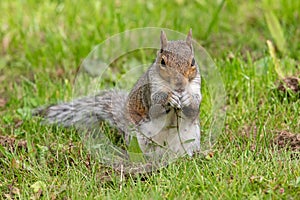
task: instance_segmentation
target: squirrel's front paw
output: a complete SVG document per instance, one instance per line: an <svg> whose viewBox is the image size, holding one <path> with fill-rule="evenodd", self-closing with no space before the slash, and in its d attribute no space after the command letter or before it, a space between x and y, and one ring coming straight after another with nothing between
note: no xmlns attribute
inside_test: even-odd
<svg viewBox="0 0 300 200"><path fill-rule="evenodd" d="M175 108L181 109L181 104L180 97L179 93L175 92L172 92L169 100L170 105Z"/></svg>
<svg viewBox="0 0 300 200"><path fill-rule="evenodd" d="M192 100L192 96L186 91L185 90L182 94L181 99L180 98L182 106L185 107L189 106L191 104Z"/></svg>

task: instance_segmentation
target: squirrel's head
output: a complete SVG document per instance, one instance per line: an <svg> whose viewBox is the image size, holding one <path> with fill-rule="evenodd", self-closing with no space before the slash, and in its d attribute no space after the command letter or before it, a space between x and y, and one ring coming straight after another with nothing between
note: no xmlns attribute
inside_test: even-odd
<svg viewBox="0 0 300 200"><path fill-rule="evenodd" d="M168 41L165 32L161 30L161 34L160 38L161 42L161 48L159 52L158 50L156 61L155 60L156 67L159 73L160 77L169 83L172 89L178 92L183 92L190 81L192 81L197 75L197 65L195 61L194 56L192 44L192 33L191 28L186 38L186 40Z"/></svg>

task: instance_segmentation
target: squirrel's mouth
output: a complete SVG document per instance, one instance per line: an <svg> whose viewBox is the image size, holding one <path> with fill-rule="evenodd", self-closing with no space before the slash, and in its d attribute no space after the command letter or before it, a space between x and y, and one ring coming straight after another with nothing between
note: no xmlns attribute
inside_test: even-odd
<svg viewBox="0 0 300 200"><path fill-rule="evenodd" d="M183 93L184 91L185 90L181 88L179 89L175 89L175 91L179 93Z"/></svg>

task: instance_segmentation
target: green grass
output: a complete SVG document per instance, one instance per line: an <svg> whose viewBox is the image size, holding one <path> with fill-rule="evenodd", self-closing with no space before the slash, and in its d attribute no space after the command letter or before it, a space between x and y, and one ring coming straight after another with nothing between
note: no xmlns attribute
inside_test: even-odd
<svg viewBox="0 0 300 200"><path fill-rule="evenodd" d="M278 79L278 66L285 76L299 76L300 42L300 1L284 0L249 1L227 0L223 4L219 1L200 0L193 2L182 0L172 1L146 1L140 0L130 4L124 1L43 1L17 1L1 0L0 5L1 14L0 23L0 113L2 117L0 123L0 198L13 197L23 199L35 198L50 199L168 199L297 199L300 195L300 175L299 154L295 158L295 151L273 148L273 139L281 131L300 134L300 103L298 97L292 98L276 90ZM216 63L223 79L227 95L226 104L227 115L224 129L211 156L205 158L198 156L191 158L182 158L164 168L145 177L131 176L124 178L117 173L111 172L112 182L103 180L105 172L100 163L90 157L76 131L39 125L39 120L30 116L30 109L43 105L71 99L76 72L82 61L95 46L110 36L129 29L152 26L167 28L186 33L192 27L194 38L207 49ZM203 133L209 127L205 122L209 121L209 91L205 90L200 118L203 124ZM271 40L277 49L276 54L278 64L270 54L266 40ZM4 137L16 139L11 146ZM115 73L124 71L125 67L119 65ZM149 54L149 61L156 56Z"/></svg>

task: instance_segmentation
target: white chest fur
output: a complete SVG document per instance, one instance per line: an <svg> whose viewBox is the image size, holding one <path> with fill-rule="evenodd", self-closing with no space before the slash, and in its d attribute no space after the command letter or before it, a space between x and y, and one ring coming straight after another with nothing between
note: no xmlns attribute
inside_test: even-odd
<svg viewBox="0 0 300 200"><path fill-rule="evenodd" d="M191 156L194 151L200 150L200 128L199 119L192 120L187 118L181 112L177 113L172 108L168 113L158 118L150 120L150 121L142 124L139 128L139 132L140 132L137 136L139 144L144 154L153 157L161 157L168 153L169 157L171 152L172 157L176 156L181 156L186 153Z"/></svg>

